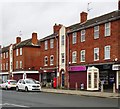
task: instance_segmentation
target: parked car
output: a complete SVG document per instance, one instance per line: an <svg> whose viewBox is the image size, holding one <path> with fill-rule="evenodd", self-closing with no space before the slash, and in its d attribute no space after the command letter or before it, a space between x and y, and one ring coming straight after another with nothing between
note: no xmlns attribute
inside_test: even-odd
<svg viewBox="0 0 120 109"><path fill-rule="evenodd" d="M8 80L6 81L1 84L1 88L4 89L8 90L9 89L15 89L16 87L16 85L17 81L15 80Z"/></svg>
<svg viewBox="0 0 120 109"><path fill-rule="evenodd" d="M23 90L27 92L28 91L41 91L41 85L36 83L36 80L32 79L21 79L17 82L16 87L16 91Z"/></svg>

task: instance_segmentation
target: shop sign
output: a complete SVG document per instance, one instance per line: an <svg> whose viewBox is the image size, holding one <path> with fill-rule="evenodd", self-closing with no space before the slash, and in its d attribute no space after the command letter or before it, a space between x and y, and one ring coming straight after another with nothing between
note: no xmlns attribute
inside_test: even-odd
<svg viewBox="0 0 120 109"><path fill-rule="evenodd" d="M86 66L70 66L69 69L69 71L86 71Z"/></svg>
<svg viewBox="0 0 120 109"><path fill-rule="evenodd" d="M117 64L112 66L112 70L120 70L120 64Z"/></svg>

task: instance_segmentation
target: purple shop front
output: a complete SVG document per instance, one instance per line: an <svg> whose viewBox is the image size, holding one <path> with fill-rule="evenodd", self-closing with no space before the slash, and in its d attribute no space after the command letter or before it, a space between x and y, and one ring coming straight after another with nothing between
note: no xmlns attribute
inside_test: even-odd
<svg viewBox="0 0 120 109"><path fill-rule="evenodd" d="M86 71L86 66L70 66L69 69L69 71Z"/></svg>

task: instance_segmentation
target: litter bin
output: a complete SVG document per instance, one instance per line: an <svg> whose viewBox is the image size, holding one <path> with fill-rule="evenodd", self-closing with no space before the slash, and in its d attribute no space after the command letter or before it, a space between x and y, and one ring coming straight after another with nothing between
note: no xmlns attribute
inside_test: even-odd
<svg viewBox="0 0 120 109"><path fill-rule="evenodd" d="M84 88L84 84L82 82L80 85L80 89L83 90Z"/></svg>

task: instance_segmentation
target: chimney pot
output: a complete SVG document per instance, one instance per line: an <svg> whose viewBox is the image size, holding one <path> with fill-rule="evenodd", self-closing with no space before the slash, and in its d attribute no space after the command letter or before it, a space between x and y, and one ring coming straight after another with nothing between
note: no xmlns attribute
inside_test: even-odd
<svg viewBox="0 0 120 109"><path fill-rule="evenodd" d="M89 15L85 12L81 12L83 13L80 13L81 23L85 22L86 20L87 22L87 15Z"/></svg>
<svg viewBox="0 0 120 109"><path fill-rule="evenodd" d="M53 31L54 33L58 33L62 25L61 24L57 25L55 22L55 25L53 27Z"/></svg>
<svg viewBox="0 0 120 109"><path fill-rule="evenodd" d="M32 35L32 43L36 45L38 41L37 38L37 33L33 32Z"/></svg>
<svg viewBox="0 0 120 109"><path fill-rule="evenodd" d="M16 37L16 44L20 43L21 41L21 37Z"/></svg>

